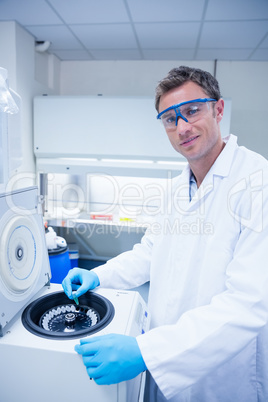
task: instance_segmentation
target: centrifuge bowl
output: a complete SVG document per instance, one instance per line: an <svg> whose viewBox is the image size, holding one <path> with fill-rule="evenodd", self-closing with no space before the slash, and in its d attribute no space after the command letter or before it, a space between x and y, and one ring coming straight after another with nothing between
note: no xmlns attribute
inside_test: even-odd
<svg viewBox="0 0 268 402"><path fill-rule="evenodd" d="M64 292L57 292L38 298L27 306L23 312L22 317L22 322L25 328L32 333L40 337L56 339L65 339L78 338L96 333L106 327L112 320L114 316L114 306L109 300L102 296L90 291L79 297L79 306L74 301L69 299Z"/></svg>

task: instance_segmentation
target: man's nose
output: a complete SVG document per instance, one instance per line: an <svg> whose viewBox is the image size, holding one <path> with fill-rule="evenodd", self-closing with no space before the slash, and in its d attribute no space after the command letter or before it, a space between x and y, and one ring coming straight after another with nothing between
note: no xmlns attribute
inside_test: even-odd
<svg viewBox="0 0 268 402"><path fill-rule="evenodd" d="M177 122L177 128L176 126L177 133L182 135L190 131L191 129L191 125L182 118L180 117L178 117Z"/></svg>

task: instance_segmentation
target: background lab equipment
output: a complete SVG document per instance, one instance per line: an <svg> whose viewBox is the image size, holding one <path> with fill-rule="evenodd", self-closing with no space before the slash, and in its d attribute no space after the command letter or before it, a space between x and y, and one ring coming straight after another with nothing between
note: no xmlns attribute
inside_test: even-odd
<svg viewBox="0 0 268 402"><path fill-rule="evenodd" d="M135 336L143 332L147 325L146 304L137 292L103 289L88 293L79 299L79 305L67 298L59 284L50 284L51 273L46 245L41 203L37 187L29 187L6 192L0 191L0 346L1 363L0 374L1 381L0 400L7 402L27 401L32 402L55 402L61 400L77 400L81 401L96 400L103 402L136 402L139 398L142 377L138 376L133 380L110 386L99 386L89 379L80 357L74 350L74 345L79 343L79 338L96 334L116 333ZM7 149L0 140L1 152L6 153ZM0 125L0 139L6 133ZM6 111L0 111L3 122ZM7 187L3 176L2 184Z"/></svg>
<svg viewBox="0 0 268 402"><path fill-rule="evenodd" d="M69 256L69 251L68 246L66 241L63 237L57 236L57 234L51 226L46 228L45 233L46 245L48 250L50 267L51 271L52 278L52 282L61 284L64 278L67 274L71 268L71 264Z"/></svg>

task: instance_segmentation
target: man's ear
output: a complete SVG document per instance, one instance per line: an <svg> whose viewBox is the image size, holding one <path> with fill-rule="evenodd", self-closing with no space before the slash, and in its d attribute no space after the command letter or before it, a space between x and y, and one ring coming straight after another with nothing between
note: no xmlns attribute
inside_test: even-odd
<svg viewBox="0 0 268 402"><path fill-rule="evenodd" d="M222 120L224 111L224 101L223 99L219 99L216 104L215 107L216 118L218 123Z"/></svg>

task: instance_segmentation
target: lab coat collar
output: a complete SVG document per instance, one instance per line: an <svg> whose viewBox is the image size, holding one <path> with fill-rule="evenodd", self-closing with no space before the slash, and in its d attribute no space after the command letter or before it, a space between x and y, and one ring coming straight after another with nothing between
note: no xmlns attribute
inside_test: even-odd
<svg viewBox="0 0 268 402"><path fill-rule="evenodd" d="M215 175L213 176L227 177L229 174L234 156L235 151L238 147L237 142L237 137L231 134L228 137L222 138L226 145L212 166L206 177L210 174Z"/></svg>
<svg viewBox="0 0 268 402"><path fill-rule="evenodd" d="M214 186L214 176L223 177L227 177L230 171L235 152L238 146L237 143L237 137L231 134L231 135L223 139L226 144L224 148L216 160L207 174L192 200L191 199L191 203L188 197L188 207L186 208L188 211L193 208L206 196L213 190ZM187 164L182 173L180 177L181 183L185 183L185 190L183 195L185 208L186 207L185 202L189 193L189 183L190 179L191 171L189 164Z"/></svg>
<svg viewBox="0 0 268 402"><path fill-rule="evenodd" d="M198 196L199 200L201 199L209 193L214 189L214 179L216 176L221 178L226 177L229 175L231 169L232 163L234 157L235 151L237 148L237 137L232 135L231 135L223 139L226 145L225 146L214 163L209 171L205 177L199 189L200 190Z"/></svg>
<svg viewBox="0 0 268 402"><path fill-rule="evenodd" d="M205 182L207 179L215 175L217 176L224 177L228 176L231 168L234 155L235 151L238 147L237 142L237 136L230 134L228 137L222 138L226 145L214 163L204 179ZM191 169L188 163L183 170L180 176L183 182L189 182L191 173Z"/></svg>

